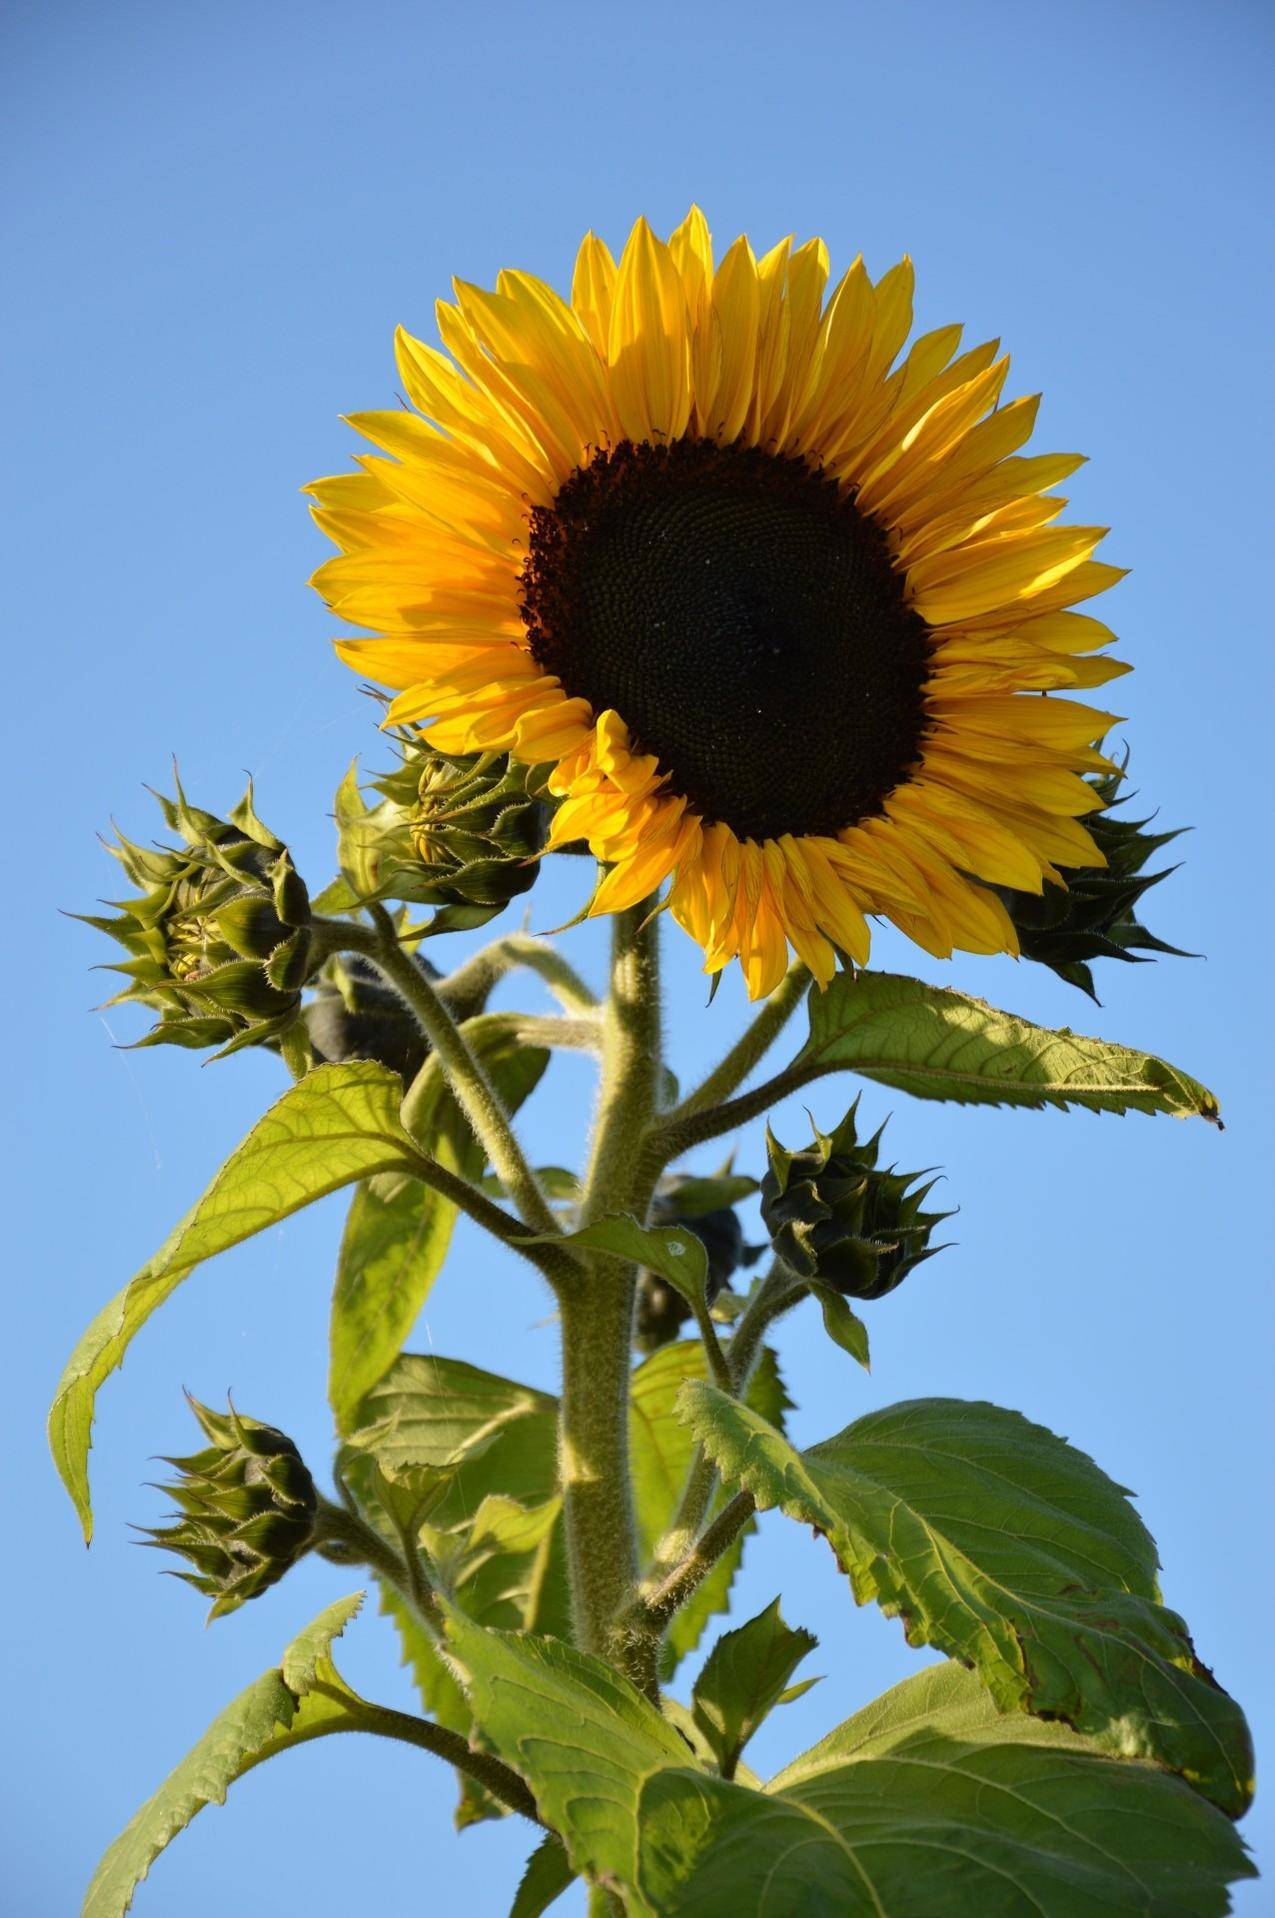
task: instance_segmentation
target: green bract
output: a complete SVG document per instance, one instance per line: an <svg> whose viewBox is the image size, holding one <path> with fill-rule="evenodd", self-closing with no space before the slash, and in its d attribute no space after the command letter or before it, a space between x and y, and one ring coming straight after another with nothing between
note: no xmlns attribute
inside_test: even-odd
<svg viewBox="0 0 1275 1918"><path fill-rule="evenodd" d="M309 897L287 849L256 816L251 787L227 820L189 805L179 785L176 801L157 795L167 827L181 836L183 846L144 848L120 835L109 848L140 892L135 898L108 902L119 907L119 917L82 916L123 944L130 959L110 967L132 982L108 1003L138 1002L160 1012L160 1019L140 1044L171 1043L194 1049L218 1046L224 1055L246 1045L285 1041L295 1028L301 1006L301 990L317 964Z"/></svg>
<svg viewBox="0 0 1275 1918"><path fill-rule="evenodd" d="M241 1415L233 1408L221 1415L188 1396L191 1409L211 1444L191 1456L165 1458L180 1476L165 1485L178 1509L175 1523L163 1528L147 1528L147 1542L185 1557L196 1569L174 1574L213 1599L209 1619L227 1614L278 1581L313 1544L318 1498L312 1478L293 1442L277 1429Z"/></svg>
<svg viewBox="0 0 1275 1918"><path fill-rule="evenodd" d="M1143 895L1174 871L1172 867L1151 874L1143 870L1148 860L1179 836L1179 830L1156 833L1146 831L1150 821L1119 818L1114 809L1126 802L1121 790L1125 776L1123 768L1090 779L1105 809L1086 816L1086 827L1107 862L1104 867L1061 868L1064 885L1046 885L1040 895L1004 888L1000 895L1018 932L1022 956L1050 967L1059 976L1096 999L1090 961L1102 957L1136 963L1144 952L1188 956L1141 925L1136 912Z"/></svg>
<svg viewBox="0 0 1275 1918"><path fill-rule="evenodd" d="M868 1140L860 1143L856 1131L857 1099L832 1135L815 1130L812 1146L790 1154L771 1136L768 1140L770 1167L762 1186L762 1213L778 1255L796 1276L829 1285L848 1298L877 1299L894 1290L914 1267L943 1248L929 1245L930 1232L951 1213L925 1212L921 1208L935 1181L914 1189L917 1174L879 1168L877 1161L884 1125Z"/></svg>

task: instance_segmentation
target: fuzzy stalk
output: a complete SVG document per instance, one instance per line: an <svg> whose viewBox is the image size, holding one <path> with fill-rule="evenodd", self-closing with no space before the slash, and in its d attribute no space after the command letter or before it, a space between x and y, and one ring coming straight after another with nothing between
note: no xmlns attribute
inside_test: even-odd
<svg viewBox="0 0 1275 1918"><path fill-rule="evenodd" d="M636 1535L628 1460L628 1402L636 1270L631 1262L591 1253L586 1268L560 1286L562 1373L560 1451L575 1637L579 1645L628 1669L625 1645L614 1629L617 1618L631 1604L637 1577ZM613 921L611 989L605 1012L599 1104L581 1205L582 1223L631 1208L634 1203L634 1146L653 1113L659 1065L660 1035L657 920L650 915L649 903L616 915Z"/></svg>
<svg viewBox="0 0 1275 1918"><path fill-rule="evenodd" d="M351 947L365 952L414 1013L493 1168L521 1216L534 1232L558 1236L559 1228L519 1144L506 1111L488 1077L430 982L402 949L393 920L383 907L375 903L370 909L375 929L350 928L365 935L364 940L350 940Z"/></svg>

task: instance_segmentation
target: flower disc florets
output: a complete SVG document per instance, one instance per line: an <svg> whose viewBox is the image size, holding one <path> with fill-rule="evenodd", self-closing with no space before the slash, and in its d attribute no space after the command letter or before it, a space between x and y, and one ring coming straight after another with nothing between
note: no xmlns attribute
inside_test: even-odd
<svg viewBox="0 0 1275 1918"><path fill-rule="evenodd" d="M928 1244L931 1231L948 1213L927 1213L920 1210L935 1181L909 1191L919 1174L880 1169L877 1162L884 1126L869 1140L860 1144L856 1132L857 1100L831 1136L815 1131L812 1145L794 1154L769 1137L770 1169L762 1185L761 1210L776 1252L799 1278L824 1282L850 1298L876 1300L896 1288L914 1267L942 1248Z"/></svg>
<svg viewBox="0 0 1275 1918"><path fill-rule="evenodd" d="M175 1525L147 1529L147 1543L185 1556L196 1570L174 1573L213 1600L209 1618L232 1611L280 1579L313 1543L318 1497L314 1483L293 1442L282 1432L236 1413L219 1414L191 1398L190 1406L211 1444L195 1455L165 1459L181 1475L165 1487L179 1508Z"/></svg>
<svg viewBox="0 0 1275 1918"><path fill-rule="evenodd" d="M85 916L127 948L129 961L112 967L132 981L111 1003L138 1002L159 1010L162 1017L141 1044L174 1043L193 1048L220 1047L223 1053L282 1038L295 1024L301 1007L301 990L316 964L308 893L286 847L257 819L250 789L227 821L188 804L179 787L176 802L157 795L167 825L185 841L181 847L142 848L122 836L110 847L141 894L111 903L119 907L120 917Z"/></svg>

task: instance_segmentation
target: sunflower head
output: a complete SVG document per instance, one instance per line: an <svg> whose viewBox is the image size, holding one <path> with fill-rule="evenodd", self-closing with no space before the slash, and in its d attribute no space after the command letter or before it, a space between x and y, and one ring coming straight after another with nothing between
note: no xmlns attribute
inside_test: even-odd
<svg viewBox="0 0 1275 1918"><path fill-rule="evenodd" d="M422 727L442 755L496 754L542 770L557 804L549 846L585 841L606 868L589 910L615 911L658 893L716 972L738 958L753 996L773 990L793 948L824 984L840 959L867 960L870 917L886 916L931 953L1018 951L1004 888L1036 895L1065 868L1102 867L1103 855L1082 820L1102 803L1087 775L1107 769L1097 747L1113 716L1062 697L1124 670L1099 654L1113 636L1079 606L1121 577L1092 556L1105 529L1059 523L1066 501L1051 490L1081 463L1078 455L1025 453L1038 402L1002 399L1009 365L995 341L964 346L954 325L910 339L913 273L906 259L874 282L859 259L833 284L823 242L786 240L759 257L742 237L717 258L703 216L695 209L666 242L639 219L618 261L593 234L582 243L569 299L524 271L504 271L491 292L462 281L436 311L442 350L400 333L399 369L412 409L352 416L371 446L357 473L313 485L317 521L341 548L314 581L338 614L372 634L338 644L351 666L397 691L390 718Z"/></svg>
<svg viewBox="0 0 1275 1918"><path fill-rule="evenodd" d="M279 1580L312 1544L318 1500L315 1485L293 1442L278 1429L241 1416L231 1407L222 1415L190 1398L191 1409L210 1444L192 1456L166 1458L179 1476L165 1487L178 1508L172 1525L146 1529L146 1543L184 1556L195 1569L174 1574L213 1600L209 1618L229 1613Z"/></svg>
<svg viewBox="0 0 1275 1918"><path fill-rule="evenodd" d="M190 805L179 787L176 801L157 795L167 827L182 840L179 846L144 848L119 835L110 849L138 890L137 896L116 902L118 917L83 916L118 941L130 957L112 968L131 981L110 1003L138 1002L160 1011L160 1020L141 1044L173 1043L192 1048L219 1046L224 1053L246 1045L280 1041L297 1024L302 989L317 962L308 894L287 849L256 816L251 788L227 820Z"/></svg>
<svg viewBox="0 0 1275 1918"><path fill-rule="evenodd" d="M815 1130L811 1146L791 1154L769 1137L770 1168L762 1186L762 1213L777 1253L798 1277L822 1281L848 1297L873 1301L895 1289L913 1268L942 1248L929 1243L933 1228L951 1214L921 1210L935 1182L915 1187L919 1175L877 1165L884 1126L869 1140L860 1143L856 1131L857 1100L832 1135Z"/></svg>

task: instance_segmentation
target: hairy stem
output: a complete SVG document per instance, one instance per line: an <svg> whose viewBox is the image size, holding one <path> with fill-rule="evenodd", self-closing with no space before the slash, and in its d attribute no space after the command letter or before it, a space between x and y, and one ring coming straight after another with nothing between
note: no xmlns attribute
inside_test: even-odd
<svg viewBox="0 0 1275 1918"><path fill-rule="evenodd" d="M536 1823L541 1823L531 1792L515 1772L494 1756L473 1750L463 1736L439 1724L386 1707L364 1704L352 1713L348 1723L319 1723L314 1735L340 1729L363 1731L409 1743L440 1757L477 1782L502 1803ZM329 1697L349 1711L348 1695L319 1682L312 1691Z"/></svg>
<svg viewBox="0 0 1275 1918"><path fill-rule="evenodd" d="M418 1554L410 1551L401 1556L349 1505L338 1506L321 1497L315 1519L315 1545L322 1555L331 1556L345 1563L362 1563L393 1587L414 1610L431 1637L437 1637L441 1627L441 1611Z"/></svg>
<svg viewBox="0 0 1275 1918"><path fill-rule="evenodd" d="M812 1061L792 1064L748 1092L736 1098L689 1114L680 1106L649 1129L642 1153L642 1175L657 1176L659 1171L693 1147L730 1132L766 1111L781 1099L839 1068L835 1065Z"/></svg>
<svg viewBox="0 0 1275 1918"><path fill-rule="evenodd" d="M658 946L659 923L649 901L615 915L612 928L612 979L603 1024L603 1068L598 1110L580 1209L580 1223L585 1226L609 1211L627 1208L635 1185L635 1144L647 1127L655 1107L660 1058L660 1016Z"/></svg>
<svg viewBox="0 0 1275 1918"><path fill-rule="evenodd" d="M765 1002L734 1046L728 1051L719 1064L682 1102L668 1117L669 1124L688 1118L729 1098L762 1058L791 1016L803 997L811 977L807 967L799 961L791 967L781 983Z"/></svg>
<svg viewBox="0 0 1275 1918"><path fill-rule="evenodd" d="M385 908L376 903L370 908L375 930L351 926L351 932L365 935L355 948L365 952L414 1013L495 1172L533 1232L557 1235L558 1225L524 1155L500 1099L433 986L401 946L393 920Z"/></svg>
<svg viewBox="0 0 1275 1918"><path fill-rule="evenodd" d="M637 1576L636 1535L628 1461L628 1431L632 1322L636 1274L633 1264L609 1255L593 1254L586 1268L560 1287L563 1382L560 1417L560 1450L575 1637L582 1648L627 1665L624 1642L615 1634L615 1619L631 1602ZM606 1010L599 1105L580 1209L583 1224L634 1204L634 1141L640 1137L653 1111L659 1064L658 922L644 905L616 915L612 925L612 983Z"/></svg>
<svg viewBox="0 0 1275 1918"><path fill-rule="evenodd" d="M598 1007L597 997L554 947L528 934L510 934L492 943L437 983L438 995L458 1019L483 1008L492 990L509 972L520 966L531 970L541 978L569 1015L589 1014Z"/></svg>
<svg viewBox="0 0 1275 1918"><path fill-rule="evenodd" d="M756 1509L752 1493L741 1492L731 1499L682 1559L640 1604L625 1622L637 1630L644 1630L658 1636L686 1602L741 1531Z"/></svg>

